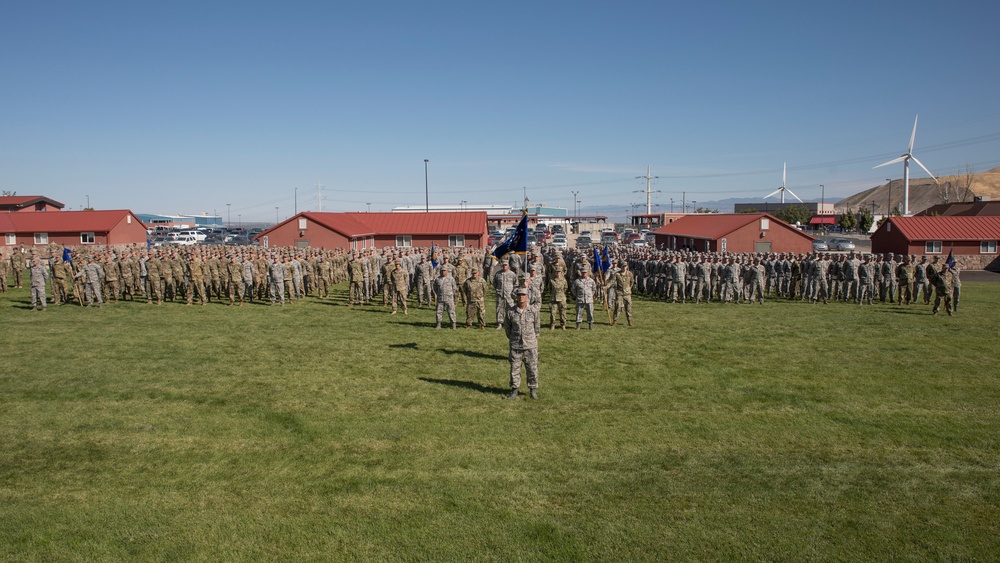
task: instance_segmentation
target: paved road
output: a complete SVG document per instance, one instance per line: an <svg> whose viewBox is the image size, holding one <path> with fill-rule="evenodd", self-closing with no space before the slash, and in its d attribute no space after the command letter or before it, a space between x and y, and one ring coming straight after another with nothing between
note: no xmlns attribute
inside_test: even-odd
<svg viewBox="0 0 1000 563"><path fill-rule="evenodd" d="M962 282L978 282L982 281L991 282L1000 282L1000 272L996 272L984 270L964 270L960 273Z"/></svg>

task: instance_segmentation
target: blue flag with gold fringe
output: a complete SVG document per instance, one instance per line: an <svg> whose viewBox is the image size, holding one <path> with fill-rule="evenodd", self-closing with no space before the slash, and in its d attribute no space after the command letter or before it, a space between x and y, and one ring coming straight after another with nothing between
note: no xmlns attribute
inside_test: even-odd
<svg viewBox="0 0 1000 563"><path fill-rule="evenodd" d="M492 254L495 258L500 259L510 252L514 252L518 254L526 254L528 247L528 234L527 230L528 224L528 216L526 208L522 210L522 217L515 230L507 239L502 242L493 250Z"/></svg>

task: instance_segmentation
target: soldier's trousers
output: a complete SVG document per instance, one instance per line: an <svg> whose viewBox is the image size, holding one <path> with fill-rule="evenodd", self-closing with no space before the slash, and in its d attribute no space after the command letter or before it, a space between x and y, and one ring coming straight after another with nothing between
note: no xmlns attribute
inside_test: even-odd
<svg viewBox="0 0 1000 563"><path fill-rule="evenodd" d="M871 282L859 281L856 302L860 304L867 301L868 304L872 304L876 297L874 284Z"/></svg>
<svg viewBox="0 0 1000 563"><path fill-rule="evenodd" d="M472 324L477 324L482 327L485 327L485 318L486 312L484 299L473 299L468 301L466 308L466 327L474 325Z"/></svg>
<svg viewBox="0 0 1000 563"><path fill-rule="evenodd" d="M95 298L98 304L104 304L101 295L101 290L98 284L87 282L85 286L86 299L88 304L92 304Z"/></svg>
<svg viewBox="0 0 1000 563"><path fill-rule="evenodd" d="M196 294L202 304L206 303L206 297L204 282L202 278L194 278L191 282L192 287L187 297L187 302L191 304Z"/></svg>
<svg viewBox="0 0 1000 563"><path fill-rule="evenodd" d="M952 295L950 291L937 289L935 293L935 297L933 309L935 313L939 311L942 300L944 301L946 313L951 314L953 305L952 300Z"/></svg>
<svg viewBox="0 0 1000 563"><path fill-rule="evenodd" d="M593 313L594 307L593 303L584 303L577 300L576 307L576 321L577 325L583 322L583 315L586 311L586 319L589 325L593 325Z"/></svg>
<svg viewBox="0 0 1000 563"><path fill-rule="evenodd" d="M55 304L59 304L61 302L68 302L69 299L68 294L68 281L64 278L55 278L53 285L53 300Z"/></svg>
<svg viewBox="0 0 1000 563"><path fill-rule="evenodd" d="M36 305L39 301L43 310L47 307L46 298L46 292L44 284L38 285L32 284L30 287L32 309L36 308Z"/></svg>
<svg viewBox="0 0 1000 563"><path fill-rule="evenodd" d="M148 287L146 291L147 299L150 300L155 296L158 302L163 300L163 293L160 280L159 278L147 278L147 283Z"/></svg>
<svg viewBox="0 0 1000 563"><path fill-rule="evenodd" d="M927 295L927 287L923 281L914 281L912 285L912 300L915 304L923 291L924 294L925 302L929 301L929 295Z"/></svg>
<svg viewBox="0 0 1000 563"><path fill-rule="evenodd" d="M444 312L447 312L450 323L454 326L456 322L455 306L453 301L438 301L436 308L436 323L439 327L442 321Z"/></svg>
<svg viewBox="0 0 1000 563"><path fill-rule="evenodd" d="M558 319L559 326L564 327L566 326L566 301L560 302L552 302L550 305L550 325L555 326Z"/></svg>
<svg viewBox="0 0 1000 563"><path fill-rule="evenodd" d="M631 295L625 295L619 294L615 300L613 318L616 322L619 317L620 313L624 311L627 320L630 324L632 320L632 300Z"/></svg>
<svg viewBox="0 0 1000 563"><path fill-rule="evenodd" d="M911 283L903 283L899 284L899 288L897 300L897 303L904 303L909 304L915 302L912 298L911 287Z"/></svg>
<svg viewBox="0 0 1000 563"><path fill-rule="evenodd" d="M849 279L844 281L843 296L843 300L846 302L856 299L857 283L854 279Z"/></svg>
<svg viewBox="0 0 1000 563"><path fill-rule="evenodd" d="M519 349L509 348L510 374L510 388L515 389L520 388L521 378L522 362L527 373L527 384L529 389L536 389L538 385L537 358L537 348Z"/></svg>
<svg viewBox="0 0 1000 563"><path fill-rule="evenodd" d="M358 281L353 281L350 283L350 287L349 304L362 304L364 300L363 292L362 287L362 282Z"/></svg>

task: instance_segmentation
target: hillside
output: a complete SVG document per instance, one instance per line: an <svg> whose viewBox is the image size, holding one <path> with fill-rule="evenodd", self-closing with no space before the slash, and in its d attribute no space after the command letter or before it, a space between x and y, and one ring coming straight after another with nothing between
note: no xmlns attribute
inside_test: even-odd
<svg viewBox="0 0 1000 563"><path fill-rule="evenodd" d="M994 201L1000 200L1000 167L988 171L970 175L964 174L939 177L939 185L929 178L910 178L910 200L909 205L911 214L919 212L933 205L947 202L972 201L974 196L984 196ZM874 201L876 214L883 214L890 208L889 199L891 193L891 205L902 208L903 188L902 180L898 179L850 196L836 203L835 210L839 213L848 209L856 209L862 206L871 206Z"/></svg>

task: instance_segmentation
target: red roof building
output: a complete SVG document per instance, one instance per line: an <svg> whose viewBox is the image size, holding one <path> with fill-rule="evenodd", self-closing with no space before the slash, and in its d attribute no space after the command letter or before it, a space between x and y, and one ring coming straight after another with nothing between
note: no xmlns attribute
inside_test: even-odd
<svg viewBox="0 0 1000 563"><path fill-rule="evenodd" d="M75 245L125 245L146 242L146 227L130 210L101 210L99 211L64 211L57 213L35 212L0 213L0 233L4 235L3 246L10 247L21 245L26 246L43 246L51 244L74 246Z"/></svg>
<svg viewBox="0 0 1000 563"><path fill-rule="evenodd" d="M66 205L44 196L4 196L0 198L0 213L7 212L32 212L61 211Z"/></svg>
<svg viewBox="0 0 1000 563"><path fill-rule="evenodd" d="M928 256L953 254L961 267L965 269L1000 269L997 247L1000 236L1000 216L916 216L908 217L892 216L871 235L872 252Z"/></svg>
<svg viewBox="0 0 1000 563"><path fill-rule="evenodd" d="M358 212L342 213L320 212L302 212L258 235L256 239L264 246L292 246L331 249L338 248L354 250L391 247L429 247L433 244L439 246L484 248L487 240L487 213L482 211L466 212L430 212L424 213Z"/></svg>
<svg viewBox="0 0 1000 563"><path fill-rule="evenodd" d="M733 253L811 253L813 237L766 213L713 214L686 215L654 231L656 246L674 250L687 249L700 252Z"/></svg>

